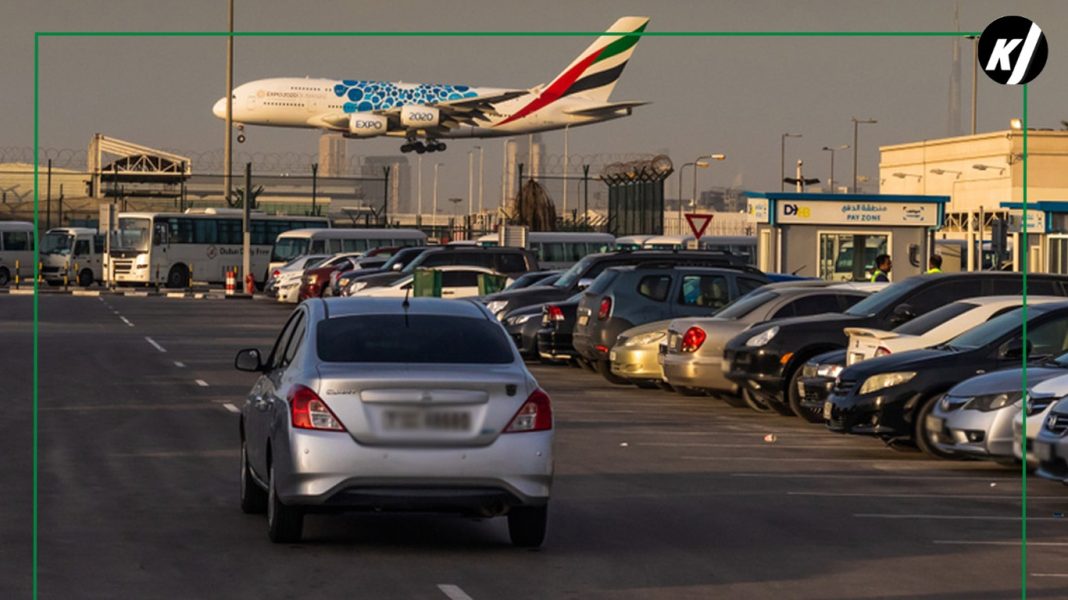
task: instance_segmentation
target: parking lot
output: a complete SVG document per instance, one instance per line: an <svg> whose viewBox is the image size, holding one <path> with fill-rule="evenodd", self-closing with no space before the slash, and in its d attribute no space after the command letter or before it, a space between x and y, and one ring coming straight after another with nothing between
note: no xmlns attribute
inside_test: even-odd
<svg viewBox="0 0 1068 600"><path fill-rule="evenodd" d="M376 597L433 598L898 598L1002 598L1018 595L1020 580L1020 472L984 462L937 462L916 452L887 449L879 440L835 435L795 418L761 415L713 399L613 386L591 372L569 367L531 365L532 371L553 400L556 422L556 474L547 543L537 552L511 547L503 519L476 520L424 515L309 516L302 544L276 545L268 541L262 516L243 515L238 508L238 408L255 377L232 369L236 349L269 346L290 309L271 302L43 295L40 299L39 504L40 593L43 598ZM1 472L10 486L2 511L5 528L0 597L23 596L30 586L31 432L29 377L16 376ZM1028 478L1028 596L1063 597L1068 578L1068 491L1061 484ZM0 361L10 372L29 373L31 297L0 296L0 331L14 343L0 345Z"/></svg>

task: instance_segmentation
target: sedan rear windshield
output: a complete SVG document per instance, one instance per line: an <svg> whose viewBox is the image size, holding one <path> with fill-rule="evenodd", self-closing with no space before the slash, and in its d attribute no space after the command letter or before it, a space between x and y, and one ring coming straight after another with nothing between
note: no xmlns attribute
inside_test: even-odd
<svg viewBox="0 0 1068 600"><path fill-rule="evenodd" d="M897 304L917 287L924 283L925 279L921 277L916 277L897 282L878 292L872 294L846 310L846 314L864 317L874 316L893 305Z"/></svg>
<svg viewBox="0 0 1068 600"><path fill-rule="evenodd" d="M967 302L954 302L913 319L895 329L895 333L918 336L923 335L935 328L977 307L977 305Z"/></svg>
<svg viewBox="0 0 1068 600"><path fill-rule="evenodd" d="M716 316L727 319L736 319L741 318L750 313L757 308L778 297L776 292L766 291L756 291L741 297L721 310Z"/></svg>
<svg viewBox="0 0 1068 600"><path fill-rule="evenodd" d="M317 327L317 354L323 362L387 363L506 364L514 362L512 343L499 325L482 318L432 315L415 315L391 314L351 316L322 320Z"/></svg>

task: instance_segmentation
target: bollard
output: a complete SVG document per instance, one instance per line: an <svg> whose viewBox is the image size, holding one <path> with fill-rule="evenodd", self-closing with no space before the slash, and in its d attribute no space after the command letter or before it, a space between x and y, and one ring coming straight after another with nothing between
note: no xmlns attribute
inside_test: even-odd
<svg viewBox="0 0 1068 600"><path fill-rule="evenodd" d="M246 275L245 282L245 292L248 294L254 294L255 290L255 281L253 275L250 273Z"/></svg>
<svg viewBox="0 0 1068 600"><path fill-rule="evenodd" d="M38 284L44 283L43 276L43 262L38 262L37 267L37 275L36 280Z"/></svg>
<svg viewBox="0 0 1068 600"><path fill-rule="evenodd" d="M235 291L236 281L235 282L236 272L232 269L228 268L226 272L225 287L225 293L228 297L234 295Z"/></svg>
<svg viewBox="0 0 1068 600"><path fill-rule="evenodd" d="M193 266L191 263L188 267L188 274L187 286L190 290L193 288L194 274L193 270Z"/></svg>
<svg viewBox="0 0 1068 600"><path fill-rule="evenodd" d="M63 283L64 291L67 291L69 286L69 278L70 272L68 264L68 268L63 271Z"/></svg>
<svg viewBox="0 0 1068 600"><path fill-rule="evenodd" d="M159 288L160 290L159 266L158 262L155 268L155 276L154 281L158 291Z"/></svg>
<svg viewBox="0 0 1068 600"><path fill-rule="evenodd" d="M73 271L73 277L75 282L78 287L81 287L80 276L80 272L79 267L76 261L73 266L74 266Z"/></svg>
<svg viewBox="0 0 1068 600"><path fill-rule="evenodd" d="M16 289L19 289L20 281L20 260L15 260L15 279L14 281Z"/></svg>

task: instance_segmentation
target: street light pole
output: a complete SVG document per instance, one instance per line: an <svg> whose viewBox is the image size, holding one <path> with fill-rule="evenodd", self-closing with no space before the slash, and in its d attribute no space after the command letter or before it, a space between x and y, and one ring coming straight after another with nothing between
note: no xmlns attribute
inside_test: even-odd
<svg viewBox="0 0 1068 600"><path fill-rule="evenodd" d="M230 201L232 186L232 144L233 88L233 41L234 19L234 0L229 0L228 7L228 29L229 33L227 40L226 106L225 123L226 133L224 153L224 196L226 203Z"/></svg>
<svg viewBox="0 0 1068 600"><path fill-rule="evenodd" d="M977 127L977 92L978 70L978 36L966 36L973 41L973 66L971 98L971 135L976 135Z"/></svg>
<svg viewBox="0 0 1068 600"><path fill-rule="evenodd" d="M468 215L473 214L474 201L473 186L473 150L468 152Z"/></svg>
<svg viewBox="0 0 1068 600"><path fill-rule="evenodd" d="M681 189L684 169L688 166L694 166L694 162L683 163L679 170L677 190L678 212L678 223L679 235L682 235L683 221L683 202Z"/></svg>
<svg viewBox="0 0 1068 600"><path fill-rule="evenodd" d="M850 145L846 144L835 147L824 146L821 150L830 152L830 170L829 185L830 193L835 193L834 184L834 168L835 154L836 150L842 150L850 148Z"/></svg>
<svg viewBox="0 0 1068 600"><path fill-rule="evenodd" d="M432 212L432 219L433 217L432 226L437 223L436 222L438 191L438 170L443 163L438 162L434 166L433 189Z"/></svg>
<svg viewBox="0 0 1068 600"><path fill-rule="evenodd" d="M482 215L484 208L483 202L484 196L484 148L480 145L475 147L479 150L480 159L479 157L479 186L478 199L479 214Z"/></svg>
<svg viewBox="0 0 1068 600"><path fill-rule="evenodd" d="M878 122L874 119L866 119L862 120L855 117L850 117L853 124L853 176L852 193L858 193L858 175L857 171L858 157L857 147L858 143L858 128L859 124L874 124Z"/></svg>
<svg viewBox="0 0 1068 600"><path fill-rule="evenodd" d="M566 124L564 131L564 145L563 168L563 200L562 215L565 219L567 214L568 194L568 178L569 156L569 128L570 124Z"/></svg>
<svg viewBox="0 0 1068 600"><path fill-rule="evenodd" d="M780 191L785 191L785 141L787 137L799 138L803 137L802 134L783 133L781 136L781 156Z"/></svg>
<svg viewBox="0 0 1068 600"><path fill-rule="evenodd" d="M416 216L417 222L421 223L422 215L422 167L423 157L420 153L417 160L417 211Z"/></svg>

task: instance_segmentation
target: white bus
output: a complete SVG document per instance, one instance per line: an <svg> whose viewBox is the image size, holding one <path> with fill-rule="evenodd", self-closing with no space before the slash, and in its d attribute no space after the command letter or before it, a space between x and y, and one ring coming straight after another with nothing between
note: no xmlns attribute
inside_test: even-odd
<svg viewBox="0 0 1068 600"><path fill-rule="evenodd" d="M527 236L527 249L535 253L541 267L548 269L566 268L590 254L606 252L616 249L616 239L612 234L592 232L530 232ZM499 244L499 234L488 234L479 237L476 242L480 246L493 247Z"/></svg>
<svg viewBox="0 0 1068 600"><path fill-rule="evenodd" d="M360 229L354 228L311 228L287 231L276 238L270 253L270 269L286 264L293 259L306 254L335 254L343 252L364 252L383 247L426 246L427 234L415 229L385 228Z"/></svg>
<svg viewBox="0 0 1068 600"><path fill-rule="evenodd" d="M75 227L50 228L40 240L40 260L42 264L42 276L50 285L61 285L66 274L68 284L75 284L81 287L87 287L93 283L103 280L103 268L105 245L105 237L97 233L96 229Z"/></svg>
<svg viewBox="0 0 1068 600"><path fill-rule="evenodd" d="M34 224L29 222L13 221L0 221L0 287L5 287L12 281L16 274L16 265L22 279L28 278L32 284L34 269Z"/></svg>
<svg viewBox="0 0 1068 600"><path fill-rule="evenodd" d="M191 281L223 283L228 269L240 268L242 263L242 211L238 209L210 209L188 210L184 213L119 213L116 230L110 242L109 263L113 280L120 284L143 284L156 283L175 288L187 287ZM250 218L251 270L258 284L265 280L274 240L281 234L291 230L312 227L329 227L329 221L324 217L292 216L268 216L254 211Z"/></svg>

